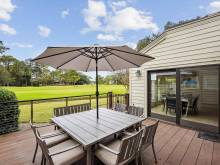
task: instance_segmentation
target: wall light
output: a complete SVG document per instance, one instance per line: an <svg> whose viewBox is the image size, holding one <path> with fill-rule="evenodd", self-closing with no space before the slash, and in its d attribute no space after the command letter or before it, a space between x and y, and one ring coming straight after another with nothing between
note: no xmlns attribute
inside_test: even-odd
<svg viewBox="0 0 220 165"><path fill-rule="evenodd" d="M137 70L135 74L136 74L136 77L141 77L141 70Z"/></svg>

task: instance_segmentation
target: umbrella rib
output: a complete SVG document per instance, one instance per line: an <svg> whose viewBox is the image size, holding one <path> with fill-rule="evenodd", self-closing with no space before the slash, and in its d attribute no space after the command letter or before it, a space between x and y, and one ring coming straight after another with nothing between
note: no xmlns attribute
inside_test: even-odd
<svg viewBox="0 0 220 165"><path fill-rule="evenodd" d="M63 54L72 52L82 50L80 49L85 49L85 47L84 47L77 49L63 52L50 55L49 55L45 57L41 57L31 60L34 61L42 59L51 57Z"/></svg>
<svg viewBox="0 0 220 165"><path fill-rule="evenodd" d="M65 62L57 67L55 68L58 69L64 65L75 59L81 55L81 54L78 55Z"/></svg>
<svg viewBox="0 0 220 165"><path fill-rule="evenodd" d="M126 59L119 56L112 52L109 52L112 54L117 57L122 59L129 63L130 63L138 67L140 67L140 65L138 65ZM105 51L110 51L108 49Z"/></svg>
<svg viewBox="0 0 220 165"><path fill-rule="evenodd" d="M113 71L115 71L115 69L113 67L104 55L102 54L103 57L107 62Z"/></svg>
<svg viewBox="0 0 220 165"><path fill-rule="evenodd" d="M97 59L99 59L103 58L104 56L104 58L110 55L111 55L112 52L110 50L107 52L104 53L106 54L100 53L103 55ZM106 51L107 49L106 50L102 48L100 49Z"/></svg>
<svg viewBox="0 0 220 165"><path fill-rule="evenodd" d="M88 65L86 69L86 73L87 72L92 59L91 57L88 64Z"/></svg>
<svg viewBox="0 0 220 165"><path fill-rule="evenodd" d="M135 55L143 57L145 57L153 59L155 58L147 55L145 55L138 53L127 52L127 51L115 49L115 48L106 47L104 48L109 49L117 51L126 53Z"/></svg>
<svg viewBox="0 0 220 165"><path fill-rule="evenodd" d="M75 59L84 53L85 52L80 52L80 54L68 60L62 64L55 68L58 69L64 65ZM91 48L86 48L89 49Z"/></svg>

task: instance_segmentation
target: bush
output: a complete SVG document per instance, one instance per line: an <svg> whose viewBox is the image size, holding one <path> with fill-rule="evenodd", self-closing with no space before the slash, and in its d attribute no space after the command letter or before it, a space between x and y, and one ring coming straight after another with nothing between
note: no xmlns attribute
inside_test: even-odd
<svg viewBox="0 0 220 165"><path fill-rule="evenodd" d="M12 132L18 130L18 120L19 112L17 99L15 93L11 91L4 89L0 89L0 134L2 134Z"/></svg>

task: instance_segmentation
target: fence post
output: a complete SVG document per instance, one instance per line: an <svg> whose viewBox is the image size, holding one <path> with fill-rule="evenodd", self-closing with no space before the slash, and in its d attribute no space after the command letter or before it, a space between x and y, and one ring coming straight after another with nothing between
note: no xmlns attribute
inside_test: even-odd
<svg viewBox="0 0 220 165"><path fill-rule="evenodd" d="M92 107L92 99L90 94L89 98L90 104L91 109Z"/></svg>
<svg viewBox="0 0 220 165"><path fill-rule="evenodd" d="M30 107L31 105L30 109L31 107L31 116L29 117L31 117L30 121L31 119L31 123L33 123L33 100L30 101Z"/></svg>
<svg viewBox="0 0 220 165"><path fill-rule="evenodd" d="M128 109L129 103L129 94L125 94L125 103Z"/></svg>
<svg viewBox="0 0 220 165"><path fill-rule="evenodd" d="M113 101L112 92L109 92L108 95L108 108L111 109L113 108Z"/></svg>
<svg viewBox="0 0 220 165"><path fill-rule="evenodd" d="M68 97L65 98L66 102L66 108L68 105Z"/></svg>
<svg viewBox="0 0 220 165"><path fill-rule="evenodd" d="M109 97L107 92L106 96L107 100L107 104L106 105L108 110L109 108Z"/></svg>

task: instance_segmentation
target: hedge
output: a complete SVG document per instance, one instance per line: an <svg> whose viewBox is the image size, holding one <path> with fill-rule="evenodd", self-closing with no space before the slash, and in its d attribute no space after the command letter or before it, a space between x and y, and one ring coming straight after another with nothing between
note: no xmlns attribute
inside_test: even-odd
<svg viewBox="0 0 220 165"><path fill-rule="evenodd" d="M15 93L11 91L4 89L0 89L0 134L3 134L11 132L18 130L18 123L19 111L17 99Z"/></svg>

